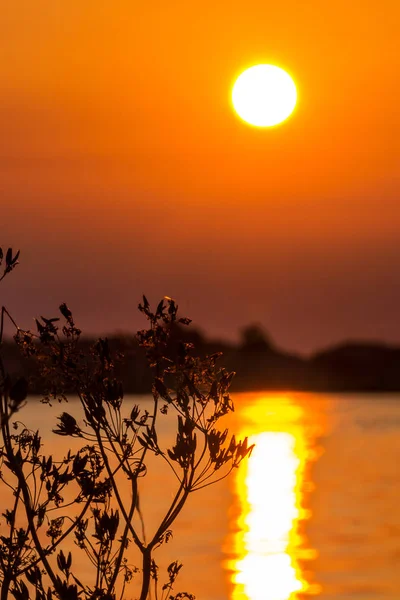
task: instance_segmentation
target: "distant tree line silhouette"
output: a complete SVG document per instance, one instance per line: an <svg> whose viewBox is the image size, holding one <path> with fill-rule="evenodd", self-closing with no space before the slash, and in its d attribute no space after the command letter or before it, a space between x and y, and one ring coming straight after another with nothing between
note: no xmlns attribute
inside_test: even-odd
<svg viewBox="0 0 400 600"><path fill-rule="evenodd" d="M177 353L179 339L194 345L200 356L204 357L218 351L222 351L224 365L228 370L237 372L231 390L236 391L276 390L323 391L363 391L367 392L400 390L400 347L377 343L347 342L319 351L308 357L284 351L276 346L259 324L251 324L241 330L239 343L235 344L222 341L209 340L196 328L175 324L171 332L171 343ZM113 351L124 356L124 360L115 367L127 393L143 394L149 390L152 375L146 364L145 354L138 344L134 335L109 335L108 342ZM5 362L8 368L15 376L22 375L30 379L32 392L42 393L40 380L35 372L35 363L28 358L22 357L13 343L5 341L3 352ZM85 338L80 341L83 350L93 345L94 339Z"/></svg>

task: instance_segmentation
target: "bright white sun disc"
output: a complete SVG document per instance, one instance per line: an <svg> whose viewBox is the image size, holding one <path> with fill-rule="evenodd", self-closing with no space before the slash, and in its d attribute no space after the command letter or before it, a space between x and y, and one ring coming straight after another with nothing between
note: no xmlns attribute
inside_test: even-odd
<svg viewBox="0 0 400 600"><path fill-rule="evenodd" d="M276 125L288 118L295 108L297 97L296 87L290 75L282 69L273 65L261 64L249 68L240 75L233 86L232 95L233 105L238 115L249 124L260 127L268 127Z"/></svg>

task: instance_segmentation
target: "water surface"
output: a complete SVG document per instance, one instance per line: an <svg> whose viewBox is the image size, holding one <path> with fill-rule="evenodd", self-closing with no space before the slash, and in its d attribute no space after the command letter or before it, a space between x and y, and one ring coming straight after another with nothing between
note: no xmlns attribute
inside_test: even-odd
<svg viewBox="0 0 400 600"><path fill-rule="evenodd" d="M252 393L235 395L236 412L222 424L240 436L249 436L256 446L250 460L223 482L193 494L173 529L175 537L160 553L161 568L176 558L185 564L175 591L186 590L203 600L305 600L312 597L321 600L387 600L400 598L400 396L327 395L286 393ZM176 482L163 461L151 461L151 475L142 486L140 498L147 535L151 535L168 507ZM28 426L41 428L47 448L61 453L67 449L68 440L50 434L57 414L64 410L78 414L78 402L72 399L67 407L57 405L51 408L30 401L21 416ZM167 417L161 435L166 440L172 436L174 421ZM129 407L138 401L137 397L127 397L126 402ZM134 598L134 589L128 589L126 598ZM144 406L150 402L150 398L140 398Z"/></svg>

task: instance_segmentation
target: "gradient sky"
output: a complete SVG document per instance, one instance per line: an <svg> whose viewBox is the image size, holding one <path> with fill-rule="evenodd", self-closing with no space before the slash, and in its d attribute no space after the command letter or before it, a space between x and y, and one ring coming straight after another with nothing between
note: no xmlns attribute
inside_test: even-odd
<svg viewBox="0 0 400 600"><path fill-rule="evenodd" d="M31 326L33 315L54 316L61 301L68 302L81 326L88 332L134 330L143 323L135 308L143 291L153 301L166 294L177 299L182 311L211 335L234 339L240 326L260 321L280 347L306 352L346 338L379 339L400 343L400 219L399 192L400 134L400 56L398 36L399 0L267 1L140 2L133 0L0 0L0 245L21 248L21 264L3 286L0 295L22 326ZM271 62L288 70L298 85L299 104L294 116L275 129L248 128L232 111L229 94L236 76L249 65Z"/></svg>

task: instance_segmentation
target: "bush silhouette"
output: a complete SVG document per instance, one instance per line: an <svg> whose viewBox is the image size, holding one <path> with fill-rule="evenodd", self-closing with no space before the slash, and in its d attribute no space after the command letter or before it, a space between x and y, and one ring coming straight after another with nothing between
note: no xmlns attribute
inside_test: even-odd
<svg viewBox="0 0 400 600"><path fill-rule="evenodd" d="M35 361L46 393L41 401L66 400L66 393L73 392L80 400L81 419L63 411L53 429L56 434L71 439L71 448L64 457L43 454L40 433L23 424L16 414L22 411L28 392L28 382L22 378L12 381L6 371L0 354L0 423L2 440L0 451L0 480L13 493L10 507L2 507L0 546L0 600L13 596L17 600L27 600L33 596L38 600L116 599L124 597L125 588L134 577L140 584L140 600L146 600L153 586L156 598L175 600L194 597L188 592L172 592L182 564L174 560L163 578L154 557L157 549L168 542L172 534L171 527L184 507L189 495L226 477L252 450L246 439L239 441L218 428L219 419L234 409L229 390L233 374L218 366L219 353L203 358L196 357L192 343L177 343L175 337L176 325L187 326L191 320L178 317L178 307L172 298L163 298L154 311L144 296L139 308L146 318L148 326L137 334L139 345L146 350L146 357L153 374L151 411L132 404L127 407L121 383L115 375L115 367L124 357L112 355L107 339L100 338L89 350L80 344L81 332L66 304L61 304L59 317L37 319L35 333L20 329L9 311L3 306L1 314L0 345L2 341L5 320L9 319L15 330L14 338L22 353ZM140 482L148 473L150 455L172 471L176 481L175 495L151 539L146 539L142 528L134 524L141 520L139 497ZM176 415L175 441L165 448L160 441L159 423L171 411ZM0 250L0 281L17 266L19 254L9 249L4 257ZM93 564L87 581L73 573L82 554ZM139 558L139 566L130 564L131 548L136 548ZM76 543L74 553L65 549L70 538Z"/></svg>

